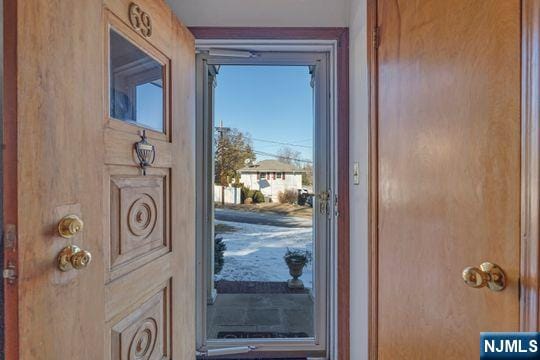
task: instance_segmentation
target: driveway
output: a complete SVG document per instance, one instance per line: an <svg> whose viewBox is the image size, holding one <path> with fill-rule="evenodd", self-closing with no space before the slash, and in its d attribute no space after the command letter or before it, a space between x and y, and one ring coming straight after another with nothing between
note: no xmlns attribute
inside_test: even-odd
<svg viewBox="0 0 540 360"><path fill-rule="evenodd" d="M312 228L312 220L307 218L296 217L283 215L272 213L253 212L227 209L215 209L215 219L222 221L242 223L250 224L265 225L292 228Z"/></svg>

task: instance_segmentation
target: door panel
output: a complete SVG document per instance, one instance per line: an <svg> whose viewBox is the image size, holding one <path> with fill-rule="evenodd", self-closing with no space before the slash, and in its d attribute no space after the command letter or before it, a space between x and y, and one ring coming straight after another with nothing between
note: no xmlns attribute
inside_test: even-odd
<svg viewBox="0 0 540 360"><path fill-rule="evenodd" d="M102 21L102 5L100 1L69 2L60 3L46 0L31 1L19 0L17 4L17 81L18 101L17 112L18 134L18 186L19 314L19 359L98 359L103 357L104 341L102 325L104 321L104 278L102 246L102 226L101 181L103 164L102 129L99 113L103 106L101 84L102 65L100 28ZM86 270L62 273L56 269L55 259L59 251L71 242L93 253L93 261ZM70 240L59 237L56 226L62 217L71 213L79 215L85 224L82 234Z"/></svg>
<svg viewBox="0 0 540 360"><path fill-rule="evenodd" d="M379 214L378 351L380 359L474 359L479 357L479 332L484 331L518 331L519 322L520 172L520 1L489 2L464 0L432 1L378 0L378 24L381 30L379 54L379 136L379 181ZM485 261L495 262L504 269L509 279L508 287L500 293L466 287L461 277L462 270L469 266L477 266Z"/></svg>
<svg viewBox="0 0 540 360"><path fill-rule="evenodd" d="M108 279L112 280L128 273L171 251L170 236L170 176L168 170L156 169L147 169L147 176L140 176L140 170L133 167L126 167L108 166L109 182L108 187L109 223L110 231Z"/></svg>
<svg viewBox="0 0 540 360"><path fill-rule="evenodd" d="M130 1L114 0L58 3L40 1L18 1L18 96L21 100L18 110L19 142L19 273L20 359L190 359L195 357L194 320L194 229L194 39L161 0L140 0L135 11ZM143 175L134 148L145 125L109 117L110 56L109 39L111 27L133 45L130 49L138 49L156 61L151 66L139 56L130 62L129 53L123 63L123 95L120 109L126 104L144 114L143 99L138 99L126 91L145 91L136 88L141 84L148 84L163 93L165 102L156 98L151 105L160 111L146 112L147 117L163 113L164 123L163 132L146 128L147 142L155 146L155 160ZM84 269L61 272L55 267L58 251L68 244L75 244L92 253L92 262ZM68 214L78 215L85 222L82 231L69 240L58 236L57 223ZM158 76L143 70L156 71L156 62L162 65L162 74Z"/></svg>

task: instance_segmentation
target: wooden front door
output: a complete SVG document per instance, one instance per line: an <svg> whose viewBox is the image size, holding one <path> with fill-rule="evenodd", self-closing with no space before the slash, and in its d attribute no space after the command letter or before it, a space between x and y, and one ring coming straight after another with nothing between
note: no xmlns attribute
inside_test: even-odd
<svg viewBox="0 0 540 360"><path fill-rule="evenodd" d="M413 1L378 0L378 25L381 30L378 52L378 359L479 359L479 335L481 331L519 331L520 214L520 1L423 0ZM462 271L468 266L477 266L486 261L496 263L507 273L507 288L500 292L468 287L462 279Z"/></svg>
<svg viewBox="0 0 540 360"><path fill-rule="evenodd" d="M193 37L161 0L90 0L80 1L20 0L11 2L9 14L16 16L16 28L8 29L17 41L7 50L16 51L16 60L6 71L16 71L16 116L5 121L17 127L16 168L16 199L8 204L18 215L11 218L18 238L18 280L6 285L8 289L18 286L18 330L8 334L8 359L39 360L77 359L84 360L195 359L194 218L194 66L195 57ZM143 172L134 145L142 140L142 129L147 141L142 147L149 165ZM58 223L70 214L81 218L83 226L73 221L63 229L70 238L60 237ZM71 247L74 256L66 256L65 272L58 269L58 254L72 244L88 254ZM90 253L92 261L84 267Z"/></svg>

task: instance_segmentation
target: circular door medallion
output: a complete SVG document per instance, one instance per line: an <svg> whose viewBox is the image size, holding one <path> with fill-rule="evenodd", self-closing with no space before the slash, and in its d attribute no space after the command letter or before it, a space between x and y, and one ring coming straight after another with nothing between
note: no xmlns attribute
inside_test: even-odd
<svg viewBox="0 0 540 360"><path fill-rule="evenodd" d="M129 351L128 359L133 360L146 360L150 359L155 347L157 335L157 324L155 320L151 318L146 318L142 323L137 330L132 340Z"/></svg>
<svg viewBox="0 0 540 360"><path fill-rule="evenodd" d="M146 237L151 234L155 226L157 219L157 208L154 200L147 194L142 194L137 200L136 199L130 207L128 214L128 225L132 234L139 237Z"/></svg>

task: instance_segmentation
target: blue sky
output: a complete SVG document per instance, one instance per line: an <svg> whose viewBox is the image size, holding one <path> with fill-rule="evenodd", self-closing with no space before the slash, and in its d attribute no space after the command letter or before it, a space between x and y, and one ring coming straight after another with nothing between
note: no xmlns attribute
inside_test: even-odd
<svg viewBox="0 0 540 360"><path fill-rule="evenodd" d="M287 146L300 152L303 159L312 160L313 118L313 108L312 89L310 85L311 78L308 67L302 66L228 66L221 66L217 78L217 84L215 100L215 122L217 127L222 120L225 127L236 128L245 133L249 133L253 140L254 150L274 154L281 148ZM257 154L257 161L270 157ZM299 146L277 144L272 142L295 144Z"/></svg>

